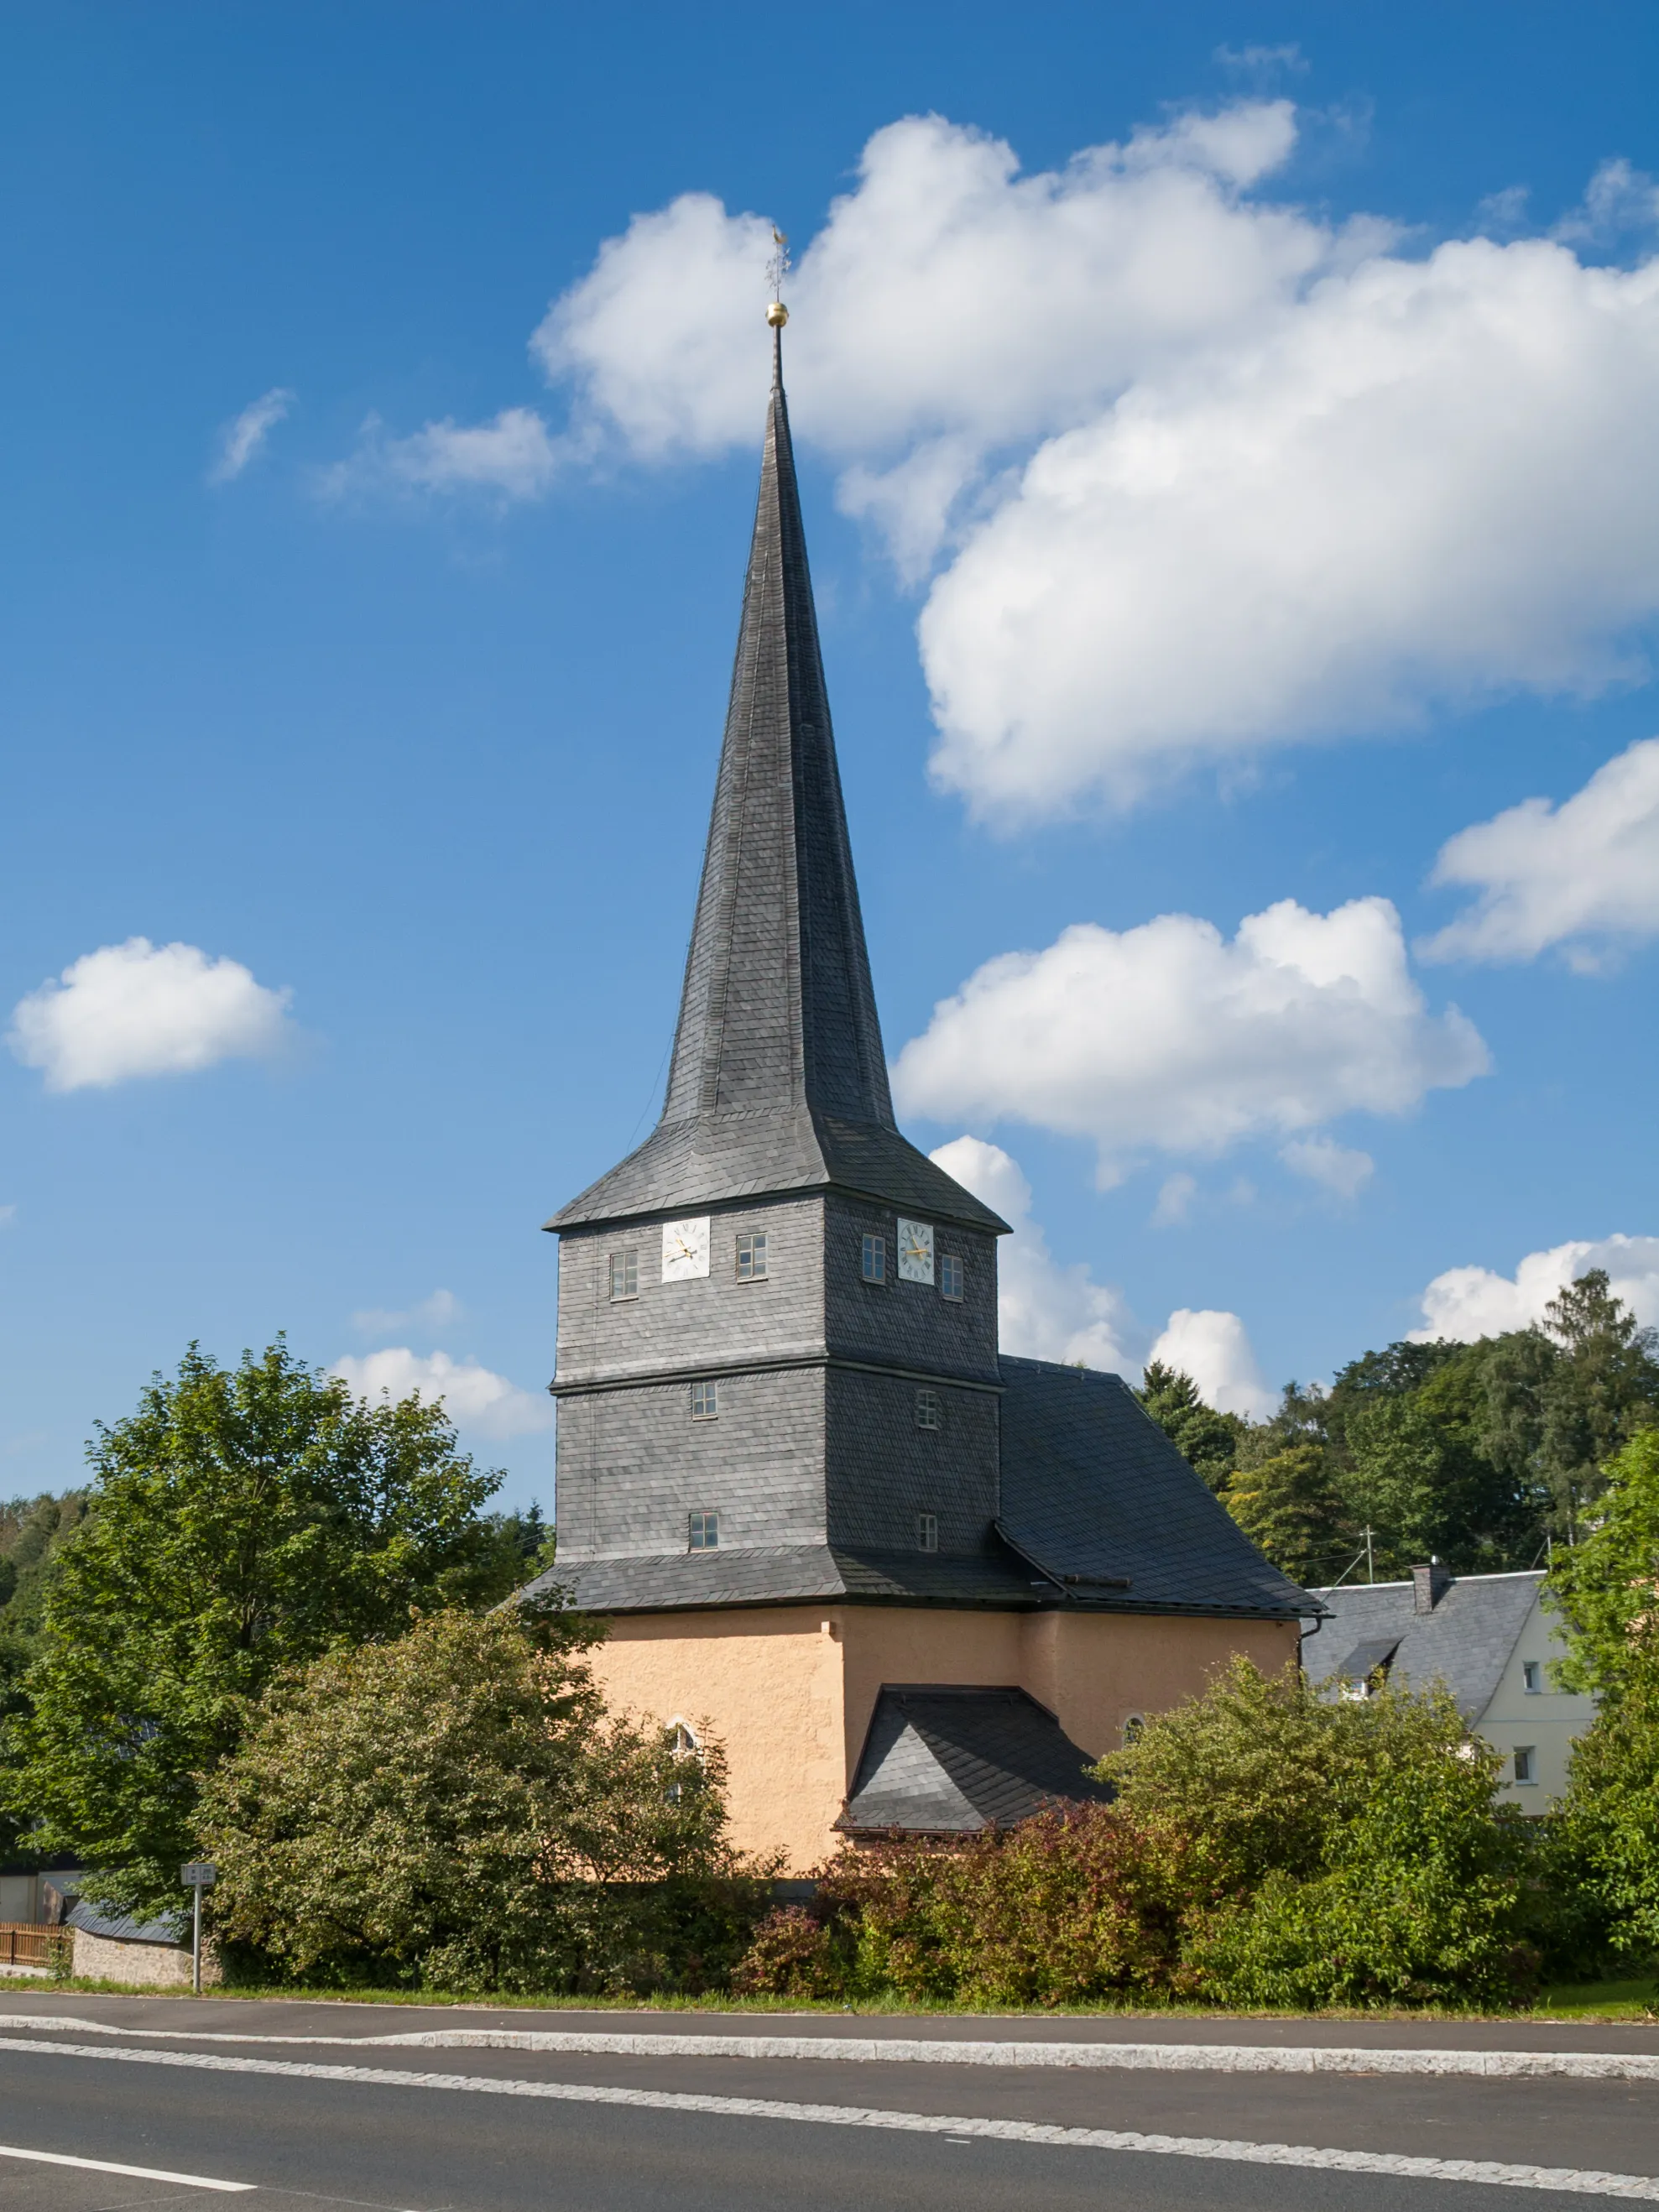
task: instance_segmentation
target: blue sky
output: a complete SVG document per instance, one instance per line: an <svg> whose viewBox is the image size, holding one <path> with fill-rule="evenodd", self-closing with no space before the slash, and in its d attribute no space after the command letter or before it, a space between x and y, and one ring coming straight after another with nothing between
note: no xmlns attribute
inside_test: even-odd
<svg viewBox="0 0 1659 2212"><path fill-rule="evenodd" d="M275 1334L367 1386L447 1379L468 1443L549 1504L555 1252L537 1224L642 1135L656 1109L712 785L758 459L765 223L791 234L790 380L830 678L883 1020L910 1133L1025 1214L1006 1269L1011 1342L1131 1367L1160 1340L1241 1407L1412 1329L1509 1327L1595 1258L1659 1321L1652 1126L1659 722L1650 663L1659 586L1657 24L1644 6L577 9L14 7L2 24L5 773L0 1129L0 1495L76 1480L84 1438L196 1339L224 1358Z"/></svg>

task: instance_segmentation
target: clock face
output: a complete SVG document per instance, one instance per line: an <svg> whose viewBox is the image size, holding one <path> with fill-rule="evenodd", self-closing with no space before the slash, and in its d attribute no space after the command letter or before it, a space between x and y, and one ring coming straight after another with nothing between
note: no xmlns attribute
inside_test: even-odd
<svg viewBox="0 0 1659 2212"><path fill-rule="evenodd" d="M705 1217L664 1224L662 1234L661 1278L664 1283L706 1277L709 1274L710 1221Z"/></svg>
<svg viewBox="0 0 1659 2212"><path fill-rule="evenodd" d="M898 1268L900 1279L929 1285L934 1282L934 1232L932 1224L898 1218L896 1224Z"/></svg>

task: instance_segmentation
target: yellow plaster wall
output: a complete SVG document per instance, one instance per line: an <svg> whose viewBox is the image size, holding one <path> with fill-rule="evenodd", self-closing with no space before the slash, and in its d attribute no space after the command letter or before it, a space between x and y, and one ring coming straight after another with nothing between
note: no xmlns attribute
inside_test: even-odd
<svg viewBox="0 0 1659 2212"><path fill-rule="evenodd" d="M833 1824L842 1809L883 1684L1018 1685L1055 1713L1068 1735L1095 1756L1117 1747L1128 1715L1163 1710L1198 1692L1234 1652L1245 1652L1268 1672L1296 1661L1294 1625L1119 1614L1007 1613L833 1605L620 1616L594 1656L595 1671L611 1705L658 1720L710 1728L726 1749L733 1839L749 1851L785 1851L788 1872L805 1872L840 1846Z"/></svg>

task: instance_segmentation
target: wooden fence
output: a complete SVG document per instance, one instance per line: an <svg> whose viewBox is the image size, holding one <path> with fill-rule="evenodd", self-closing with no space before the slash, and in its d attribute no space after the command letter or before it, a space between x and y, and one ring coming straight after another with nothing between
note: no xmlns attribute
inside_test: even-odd
<svg viewBox="0 0 1659 2212"><path fill-rule="evenodd" d="M52 1948L54 1939L61 1942L64 1932L49 1924L0 1922L0 1966L10 1965L45 1968L52 1965Z"/></svg>

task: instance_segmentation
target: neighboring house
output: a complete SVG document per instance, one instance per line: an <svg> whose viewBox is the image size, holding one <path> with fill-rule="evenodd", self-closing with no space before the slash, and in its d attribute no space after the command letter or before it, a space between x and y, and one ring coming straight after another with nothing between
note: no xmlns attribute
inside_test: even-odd
<svg viewBox="0 0 1659 2212"><path fill-rule="evenodd" d="M726 1752L734 1838L804 1875L848 1837L889 1829L954 1834L1094 1791L1084 1771L1146 1715L1193 1695L1236 1652L1273 1672L1293 1661L1310 1598L1262 1558L1117 1376L1000 1353L996 1246L1008 1224L900 1133L891 1104L826 697L784 392L775 368L731 700L665 1102L656 1131L559 1213L557 1563L542 1579L610 1624L592 1663L612 1705L656 1718L690 1749L707 1723ZM627 817L577 831L607 842L622 885L640 868L684 869L686 842L665 855ZM943 848L903 858L902 897L925 901L934 872L958 865ZM605 1045L568 1037L571 1066Z"/></svg>
<svg viewBox="0 0 1659 2212"><path fill-rule="evenodd" d="M1551 1668L1565 1650L1556 1620L1541 1605L1542 1572L1452 1577L1437 1565L1415 1568L1411 1582L1339 1586L1313 1592L1331 1616L1303 1639L1303 1662L1308 1679L1316 1685L1346 1678L1356 1693L1381 1680L1419 1689L1438 1679L1451 1692L1469 1725L1503 1755L1501 1797L1528 1812L1542 1812L1565 1791L1570 1746L1595 1717L1595 1699L1555 1688Z"/></svg>

